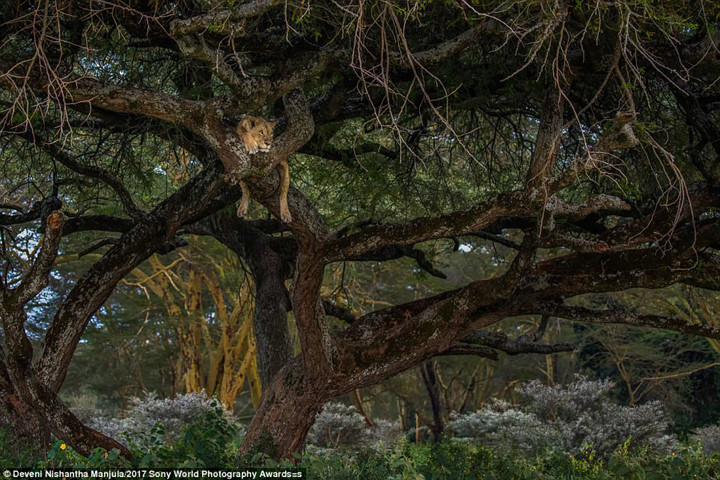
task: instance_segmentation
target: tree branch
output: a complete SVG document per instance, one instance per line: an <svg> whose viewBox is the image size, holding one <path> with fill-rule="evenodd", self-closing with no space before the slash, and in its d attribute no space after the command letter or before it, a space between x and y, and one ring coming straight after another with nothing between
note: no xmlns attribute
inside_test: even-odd
<svg viewBox="0 0 720 480"><path fill-rule="evenodd" d="M10 215L0 214L0 225L16 225L36 220L42 217L43 213L47 213L61 208L62 204L58 198L53 195L33 204L32 208L26 212L16 215ZM13 207L13 209L17 209L17 207Z"/></svg>
<svg viewBox="0 0 720 480"><path fill-rule="evenodd" d="M413 61L422 65L427 66L445 60L458 54L466 48L476 45L482 34L486 32L488 27L492 22L486 21L481 24L470 29L449 40L445 41L430 49L410 54ZM393 64L399 67L410 68L410 61L407 55L395 52L390 52L390 59Z"/></svg>
<svg viewBox="0 0 720 480"><path fill-rule="evenodd" d="M227 188L227 184L221 175L221 166L217 161L202 171L176 192L153 209L148 215L146 221L134 225L118 239L117 243L106 252L77 282L58 309L45 337L42 354L36 365L37 373L52 390L57 391L62 383L71 358L89 320L108 297L122 278L157 249L173 238L176 232L186 220L192 217L222 190Z"/></svg>
<svg viewBox="0 0 720 480"><path fill-rule="evenodd" d="M544 184L546 178L551 175L558 151L562 132L564 104L565 100L558 84L553 83L549 86L543 103L535 146L530 163L530 168L527 175L526 182L529 187L537 187Z"/></svg>
<svg viewBox="0 0 720 480"><path fill-rule="evenodd" d="M88 177L97 179L108 185L117 195L124 211L135 221L141 221L145 218L146 213L140 209L134 201L131 194L117 177L101 167L84 165L77 161L67 152L57 147L55 144L43 142L37 142L30 134L26 134L22 137L31 144L38 147L63 165L75 172Z"/></svg>
<svg viewBox="0 0 720 480"><path fill-rule="evenodd" d="M228 31L222 33L228 33L238 36L242 35L245 31L243 23L237 23L248 18L259 16L281 2L281 0L254 0L247 3L235 6L231 9L223 9L182 20L176 20L171 23L170 33L173 37L203 32L211 27L217 27L223 29L227 27Z"/></svg>
<svg viewBox="0 0 720 480"><path fill-rule="evenodd" d="M469 355L478 356L494 360L499 360L499 356L496 350L490 347L483 345L464 342L460 342L439 353L438 356L455 355Z"/></svg>
<svg viewBox="0 0 720 480"><path fill-rule="evenodd" d="M431 218L418 218L404 224L385 224L369 226L354 234L328 241L323 250L323 260L327 263L343 260L355 260L369 253L391 245L410 245L429 240L471 234L484 229L499 219L509 217L525 217L531 215L525 195L521 192L515 192L497 197L481 203L471 209Z"/></svg>
<svg viewBox="0 0 720 480"><path fill-rule="evenodd" d="M597 310L581 307L576 307L559 304L547 304L540 307L543 313L558 317L581 322L603 324L623 324L636 326L657 328L711 338L720 339L720 328L702 324L692 324L680 318L667 317L663 316L638 314L622 310Z"/></svg>
<svg viewBox="0 0 720 480"><path fill-rule="evenodd" d="M88 104L93 107L100 108L121 113L141 114L183 126L194 132L198 132L202 110L207 105L203 102L187 100L176 96L159 93L155 91L130 88L105 83L89 77L71 78L63 81L63 87L67 92L68 97L60 100L56 99L58 103L69 106L81 104ZM9 75L16 66L0 58L0 72L5 72L0 77L0 87L11 92L18 88L10 79ZM52 97L52 91L47 91L51 86L48 79L40 75L36 74L28 78L29 83L38 95Z"/></svg>
<svg viewBox="0 0 720 480"><path fill-rule="evenodd" d="M527 341L520 339L512 340L505 334L501 332L497 332L477 331L462 340L466 343L478 344L505 352L509 355L515 355L529 353L549 354L563 352L573 351L575 347L571 344L566 343L554 344L539 344L533 341Z"/></svg>
<svg viewBox="0 0 720 480"><path fill-rule="evenodd" d="M353 324L357 319L350 310L342 307L327 299L323 299L323 307L326 315L334 317L340 320L349 325Z"/></svg>

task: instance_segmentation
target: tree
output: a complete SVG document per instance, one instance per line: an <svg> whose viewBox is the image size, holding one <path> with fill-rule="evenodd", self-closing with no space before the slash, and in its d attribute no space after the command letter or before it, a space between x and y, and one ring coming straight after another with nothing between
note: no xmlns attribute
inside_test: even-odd
<svg viewBox="0 0 720 480"><path fill-rule="evenodd" d="M203 264L202 257L191 249L183 247L180 257L167 266L155 255L149 258L152 273L146 274L139 268L134 269L132 285L141 287L161 300L167 310L167 318L174 321L172 327L174 342L178 347L180 360L176 377L183 380L185 393L198 393L202 391L217 393L218 399L229 412L233 410L235 401L247 377L253 405L257 407L260 397L260 383L256 361L256 347L252 331L252 301L249 282L240 282L237 300L229 311L218 274L223 275L223 268L232 267L231 264L208 266ZM203 290L208 291L215 308L209 311L204 308ZM187 278L172 268L187 263ZM207 315L212 315L212 325L208 325Z"/></svg>
<svg viewBox="0 0 720 480"><path fill-rule="evenodd" d="M116 443L81 425L56 399L68 365L88 323L120 281L149 256L182 247L188 234L213 236L247 263L256 289L254 324L264 394L239 453L260 447L280 458L300 448L318 410L331 398L380 381L437 356L567 352L571 345L540 343L542 331L514 339L487 329L501 320L525 314L594 323L625 323L720 338L719 329L672 316L637 314L622 308L592 309L565 302L576 295L683 284L720 290L718 179L719 172L717 6L712 2L519 2L352 2L341 6L332 2L178 0L174 2L15 0L1 5L0 77L4 168L1 217L4 251L23 248L16 240L62 204L68 218L61 229L51 220L29 273L20 280L23 255L4 255L2 405L6 418L24 419L14 427L36 445L53 432L84 454L93 446L117 447ZM513 251L493 276L472 278L461 286L355 316L341 304L321 296L327 266L344 262L377 262L409 257L431 275L442 276L423 253L425 242L452 242L457 248L480 239ZM69 237L94 231L104 252L63 296L35 357L24 330L26 300L39 292L35 279L47 278L61 237ZM231 204L240 199L239 179L248 184L251 197L279 217L277 164L290 157L296 183L288 195L293 222L235 217ZM246 112L279 119L270 152L247 155L233 129ZM156 160L189 151L188 180L176 188ZM302 354L293 357L287 317L292 309ZM331 334L326 316L342 317L347 326Z"/></svg>

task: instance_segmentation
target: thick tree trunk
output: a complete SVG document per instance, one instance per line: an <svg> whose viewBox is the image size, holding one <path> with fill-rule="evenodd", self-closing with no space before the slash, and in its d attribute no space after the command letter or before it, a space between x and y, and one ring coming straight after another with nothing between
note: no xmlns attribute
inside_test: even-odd
<svg viewBox="0 0 720 480"><path fill-rule="evenodd" d="M51 439L51 433L41 414L31 405L22 400L5 377L0 382L0 427L7 428L11 433L9 437L10 449L14 452L23 453L22 457L29 459L45 453Z"/></svg>
<svg viewBox="0 0 720 480"><path fill-rule="evenodd" d="M255 280L256 290L255 309L253 323L254 332L258 346L258 356L260 376L263 385L268 385L291 356L291 344L287 321L287 316L292 307L284 281L288 271L286 263L279 253L272 248L271 239L265 236L259 236L248 248L248 261Z"/></svg>
<svg viewBox="0 0 720 480"><path fill-rule="evenodd" d="M75 451L88 456L94 448L100 447L108 450L117 449L128 458L132 457L128 449L118 442L84 425L59 399L56 394L38 382L33 373L28 371L23 372L13 371L12 367L8 370L3 369L0 384L0 424L6 424L11 432L11 447L18 452L28 452L31 456L44 454L49 448L51 441L51 435L61 438L74 447Z"/></svg>
<svg viewBox="0 0 720 480"><path fill-rule="evenodd" d="M287 316L292 307L284 279L289 277L296 254L294 241L284 238L278 238L268 235L233 216L216 214L210 221L201 226L200 233L209 233L249 263L255 285L255 305L253 328L258 347L258 365L263 386L270 384L273 378L292 357L291 343L287 321Z"/></svg>
<svg viewBox="0 0 720 480"><path fill-rule="evenodd" d="M264 391L261 403L251 423L239 452L240 456L262 452L276 459L291 458L292 453L301 450L308 432L326 401L336 395L327 388L328 383L317 380L312 381L301 374L301 360L297 357L289 366L281 371Z"/></svg>

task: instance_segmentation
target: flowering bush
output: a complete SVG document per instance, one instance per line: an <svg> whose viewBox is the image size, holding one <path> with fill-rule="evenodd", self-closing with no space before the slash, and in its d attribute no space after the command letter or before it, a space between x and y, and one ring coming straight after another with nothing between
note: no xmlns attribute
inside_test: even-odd
<svg viewBox="0 0 720 480"><path fill-rule="evenodd" d="M653 402L631 407L613 404L607 396L614 385L609 381L592 381L580 378L571 384L564 386L548 386L536 381L529 382L519 390L523 401L516 408L505 402L498 401L476 412L453 416L447 427L458 438L478 438L487 444L502 448L515 447L524 451L538 453L546 449L565 451L576 454L593 449L599 457L606 458L629 439L632 446L646 447L665 454L678 445L675 437L667 433L669 422L660 402Z"/></svg>
<svg viewBox="0 0 720 480"><path fill-rule="evenodd" d="M365 447L391 444L399 439L402 434L398 423L385 420L374 420L372 428L367 425L363 416L359 414L354 406L349 406L339 403L328 403L316 417L315 422L308 435L307 441L308 445L324 448L353 447Z"/></svg>
<svg viewBox="0 0 720 480"><path fill-rule="evenodd" d="M161 399L153 392L142 398L134 398L130 400L131 407L125 417L121 418L96 417L89 419L89 426L107 435L122 441L124 436L148 435L151 431L157 433L156 425L163 425L161 430L164 443L169 444L178 440L184 432L185 427L206 418L208 414L214 415L218 411L230 423L235 424L228 412L223 409L217 400L209 397L204 392L179 395L171 399Z"/></svg>
<svg viewBox="0 0 720 480"><path fill-rule="evenodd" d="M371 443L371 432L362 415L358 413L355 407L337 403L328 403L316 417L315 422L308 435L307 443L315 446L335 448L342 446L365 446Z"/></svg>
<svg viewBox="0 0 720 480"><path fill-rule="evenodd" d="M720 450L720 425L712 425L704 427L698 429L690 436L690 440L694 442L699 442L702 446L702 450L704 453L709 455Z"/></svg>

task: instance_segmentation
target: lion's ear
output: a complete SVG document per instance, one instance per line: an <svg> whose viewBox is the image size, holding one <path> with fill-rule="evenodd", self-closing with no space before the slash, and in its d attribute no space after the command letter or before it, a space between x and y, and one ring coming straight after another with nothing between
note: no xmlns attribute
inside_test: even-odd
<svg viewBox="0 0 720 480"><path fill-rule="evenodd" d="M251 118L247 117L246 117L241 120L241 121L238 127L238 129L242 129L247 131L249 130L254 126Z"/></svg>
<svg viewBox="0 0 720 480"><path fill-rule="evenodd" d="M268 122L268 125L270 129L273 129L277 122Z"/></svg>
<svg viewBox="0 0 720 480"><path fill-rule="evenodd" d="M238 130L246 130L244 131L250 130L250 118L246 117L241 120L240 119L240 124L238 126Z"/></svg>

